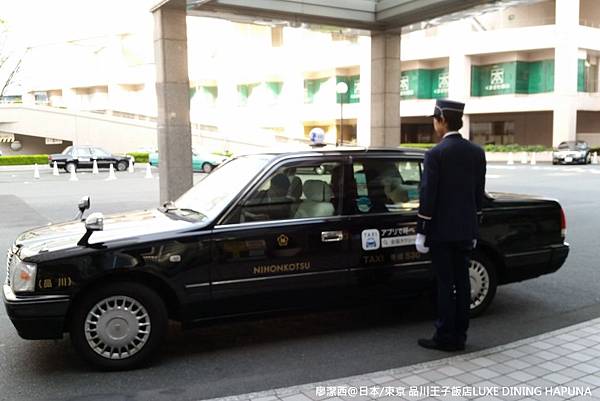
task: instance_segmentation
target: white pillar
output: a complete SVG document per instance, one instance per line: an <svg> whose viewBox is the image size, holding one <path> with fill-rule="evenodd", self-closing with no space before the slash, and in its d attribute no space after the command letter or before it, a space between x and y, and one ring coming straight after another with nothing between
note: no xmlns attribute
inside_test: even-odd
<svg viewBox="0 0 600 401"><path fill-rule="evenodd" d="M357 122L357 146L371 146L371 91L371 37L367 36L359 36L360 66L360 101Z"/></svg>
<svg viewBox="0 0 600 401"><path fill-rule="evenodd" d="M282 101L283 109L286 113L285 120L285 133L288 138L304 138L303 109L304 111L304 79L302 52L297 50L302 48L302 30L293 28L284 28L284 49L286 58L291 61L287 63L288 67L284 73L284 79L281 97Z"/></svg>
<svg viewBox="0 0 600 401"><path fill-rule="evenodd" d="M554 81L555 107L553 111L553 135L552 142L554 147L564 140L576 140L577 102L577 81L578 63L577 30L579 23L579 0L556 0L556 25L558 41L555 50L555 70Z"/></svg>
<svg viewBox="0 0 600 401"><path fill-rule="evenodd" d="M371 89L370 93L371 115L371 126L370 145L377 146L397 147L400 143L400 33L372 33L371 40Z"/></svg>

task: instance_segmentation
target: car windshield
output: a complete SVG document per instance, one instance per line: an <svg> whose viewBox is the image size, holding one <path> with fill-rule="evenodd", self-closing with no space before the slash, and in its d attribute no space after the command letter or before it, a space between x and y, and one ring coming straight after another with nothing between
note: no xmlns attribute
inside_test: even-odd
<svg viewBox="0 0 600 401"><path fill-rule="evenodd" d="M72 149L72 147L70 146L66 148L65 148L62 153L63 155L70 154L70 153Z"/></svg>
<svg viewBox="0 0 600 401"><path fill-rule="evenodd" d="M574 142L571 141L567 142L563 142L559 144L558 149L563 150L583 150L587 149L587 144L584 142Z"/></svg>
<svg viewBox="0 0 600 401"><path fill-rule="evenodd" d="M188 191L175 201L173 205L177 208L183 210L192 210L203 215L202 219L206 218L210 220L214 219L248 183L252 178L258 174L271 159L273 156L265 155L250 155L236 158L222 165L204 178Z"/></svg>

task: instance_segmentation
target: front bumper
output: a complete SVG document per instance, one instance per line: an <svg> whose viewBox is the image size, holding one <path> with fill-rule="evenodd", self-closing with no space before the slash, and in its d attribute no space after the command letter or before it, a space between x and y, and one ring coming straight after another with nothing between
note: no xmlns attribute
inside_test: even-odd
<svg viewBox="0 0 600 401"><path fill-rule="evenodd" d="M8 285L4 284L3 289L3 299L8 315L20 336L25 339L58 339L62 338L65 326L65 320L71 301L70 297L66 295L30 295L24 296L16 295Z"/></svg>
<svg viewBox="0 0 600 401"><path fill-rule="evenodd" d="M554 163L567 164L579 164L586 163L587 159L586 155L582 157L578 156L569 156L553 155L553 161ZM570 161L566 161L566 157L570 157Z"/></svg>

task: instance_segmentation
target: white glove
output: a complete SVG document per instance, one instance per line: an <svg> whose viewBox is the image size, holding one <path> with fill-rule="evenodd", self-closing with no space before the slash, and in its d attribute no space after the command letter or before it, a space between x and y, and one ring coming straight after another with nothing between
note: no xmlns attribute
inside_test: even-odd
<svg viewBox="0 0 600 401"><path fill-rule="evenodd" d="M475 249L477 245L477 239L473 239L472 242L472 248Z"/></svg>
<svg viewBox="0 0 600 401"><path fill-rule="evenodd" d="M417 234L416 239L415 245L418 252L424 254L428 253L429 252L429 248L424 245L425 244L426 236L422 234Z"/></svg>

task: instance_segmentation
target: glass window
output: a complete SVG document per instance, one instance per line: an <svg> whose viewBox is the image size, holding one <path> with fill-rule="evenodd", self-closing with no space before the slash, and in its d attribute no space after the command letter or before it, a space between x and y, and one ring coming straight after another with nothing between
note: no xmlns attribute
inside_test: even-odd
<svg viewBox="0 0 600 401"><path fill-rule="evenodd" d="M111 154L103 149L101 148L92 148L93 152L96 157L107 157L111 156Z"/></svg>
<svg viewBox="0 0 600 401"><path fill-rule="evenodd" d="M75 157L77 157L90 158L91 156L90 149L86 147L79 147L75 148Z"/></svg>
<svg viewBox="0 0 600 401"><path fill-rule="evenodd" d="M421 177L421 162L417 160L379 159L369 159L353 163L354 183L356 187L354 203L354 212L359 214L372 213L401 212L415 210L419 208L419 188Z"/></svg>
<svg viewBox="0 0 600 401"><path fill-rule="evenodd" d="M228 219L227 223L232 224L248 222L294 219L332 216L340 214L343 166L340 162L321 162L291 162L279 168L262 182Z"/></svg>
<svg viewBox="0 0 600 401"><path fill-rule="evenodd" d="M271 160L272 156L268 155L250 155L236 158L222 165L204 178L176 201L175 200L174 205L181 210L191 210L201 214L205 218L212 219L218 216L223 210L241 191L266 165Z"/></svg>
<svg viewBox="0 0 600 401"><path fill-rule="evenodd" d="M65 148L62 153L64 155L71 155L72 153L72 148L73 150L72 146L68 146L70 147Z"/></svg>

